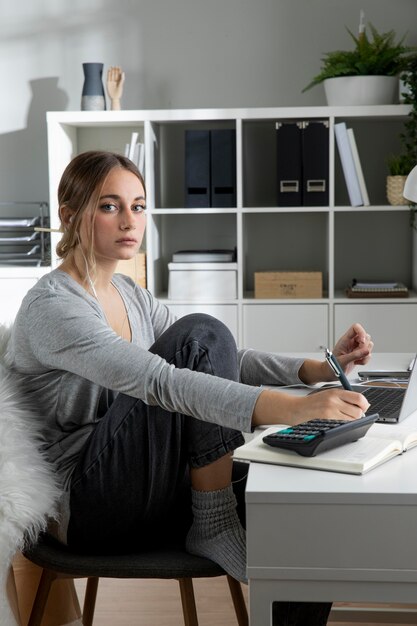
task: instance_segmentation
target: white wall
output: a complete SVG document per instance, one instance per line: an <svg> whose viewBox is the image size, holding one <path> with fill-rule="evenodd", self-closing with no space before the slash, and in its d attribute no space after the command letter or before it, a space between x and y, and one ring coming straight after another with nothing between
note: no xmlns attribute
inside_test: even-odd
<svg viewBox="0 0 417 626"><path fill-rule="evenodd" d="M312 105L325 103L322 86L303 94L302 89L319 70L321 56L326 51L351 46L345 26L356 32L361 8L365 10L367 20L383 31L394 29L399 37L407 33L406 44L417 44L417 2L413 0L244 0L22 0L15 2L0 0L0 73L3 92L0 103L0 200L48 200L45 111L50 110L79 110L83 78L81 63L87 61L101 61L105 66L121 64L127 76L122 106L126 109L155 108Z"/></svg>

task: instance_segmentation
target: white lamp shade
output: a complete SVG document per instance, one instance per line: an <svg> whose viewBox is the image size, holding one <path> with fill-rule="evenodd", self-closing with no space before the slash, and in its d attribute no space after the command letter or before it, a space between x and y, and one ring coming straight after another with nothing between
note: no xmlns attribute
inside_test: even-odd
<svg viewBox="0 0 417 626"><path fill-rule="evenodd" d="M417 165L411 171L408 176L405 183L403 193L403 197L410 202L417 203Z"/></svg>

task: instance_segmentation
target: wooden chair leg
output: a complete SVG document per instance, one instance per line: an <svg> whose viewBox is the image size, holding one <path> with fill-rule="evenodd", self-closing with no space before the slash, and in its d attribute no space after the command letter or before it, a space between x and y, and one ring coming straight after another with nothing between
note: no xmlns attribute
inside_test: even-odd
<svg viewBox="0 0 417 626"><path fill-rule="evenodd" d="M238 623L239 626L248 626L249 622L247 609L240 582L227 574L227 578L232 599Z"/></svg>
<svg viewBox="0 0 417 626"><path fill-rule="evenodd" d="M93 622L96 601L99 579L98 577L89 577L87 581L83 607L82 620L83 626L92 626Z"/></svg>
<svg viewBox="0 0 417 626"><path fill-rule="evenodd" d="M40 626L42 621L43 616L51 587L52 584L57 577L55 572L43 569L35 598L33 604L28 623L28 626Z"/></svg>
<svg viewBox="0 0 417 626"><path fill-rule="evenodd" d="M184 618L184 622L185 626L198 626L198 621L196 609L194 592L192 578L182 578L177 580L179 580L181 599L183 611Z"/></svg>

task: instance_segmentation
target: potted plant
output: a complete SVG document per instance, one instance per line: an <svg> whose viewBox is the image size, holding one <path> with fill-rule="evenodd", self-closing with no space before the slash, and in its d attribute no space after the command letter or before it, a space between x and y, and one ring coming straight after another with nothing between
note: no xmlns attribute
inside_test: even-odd
<svg viewBox="0 0 417 626"><path fill-rule="evenodd" d="M387 160L388 171L387 182L387 198L391 205L405 205L410 203L402 195L406 178L410 172L417 163L417 55L409 56L405 70L401 77L404 85L404 102L411 105L411 109L404 124L404 129L400 136L401 141L403 145L403 151L397 155L391 155Z"/></svg>
<svg viewBox="0 0 417 626"><path fill-rule="evenodd" d="M404 85L405 91L403 95L405 103L411 105L411 109L404 125L404 131L400 135L404 148L404 157L406 157L407 175L417 163L417 53L409 57L405 69L405 73L401 76Z"/></svg>
<svg viewBox="0 0 417 626"><path fill-rule="evenodd" d="M388 202L392 205L396 206L409 204L407 200L403 197L403 192L405 181L413 166L410 160L409 155L404 153L399 155L390 155L387 160L388 172L389 172L386 181L386 191Z"/></svg>
<svg viewBox="0 0 417 626"><path fill-rule="evenodd" d="M399 75L406 70L409 56L417 49L403 44L405 36L397 42L394 30L384 33L379 33L373 25L369 24L372 37L368 37L365 26L361 28L357 38L348 28L347 30L354 43L354 49L345 51L338 50L326 53L323 58L321 70L306 87L303 92L323 82L327 100L329 105L376 104L385 104L394 102L398 94L398 85Z"/></svg>

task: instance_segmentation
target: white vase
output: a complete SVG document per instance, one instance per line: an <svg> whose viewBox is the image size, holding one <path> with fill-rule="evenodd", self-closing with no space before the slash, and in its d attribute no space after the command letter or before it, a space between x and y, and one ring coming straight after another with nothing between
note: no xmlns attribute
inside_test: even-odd
<svg viewBox="0 0 417 626"><path fill-rule="evenodd" d="M417 289L417 236L416 219L416 215L412 219L412 257L411 278L412 288L415 292Z"/></svg>
<svg viewBox="0 0 417 626"><path fill-rule="evenodd" d="M352 76L331 78L324 81L324 87L328 106L372 105L385 104L392 104L398 102L399 85L399 81L398 77L392 76L369 76Z"/></svg>

